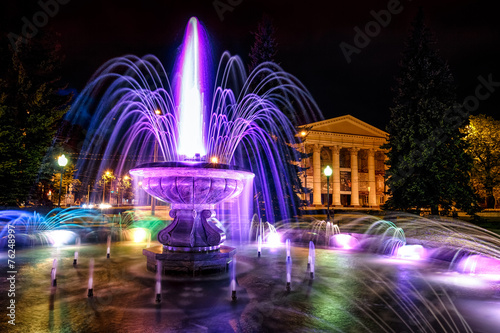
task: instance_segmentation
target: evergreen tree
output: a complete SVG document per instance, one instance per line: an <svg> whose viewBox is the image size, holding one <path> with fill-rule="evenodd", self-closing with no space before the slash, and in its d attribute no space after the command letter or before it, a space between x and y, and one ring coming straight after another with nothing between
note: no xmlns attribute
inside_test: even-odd
<svg viewBox="0 0 500 333"><path fill-rule="evenodd" d="M258 24L256 31L252 33L255 39L249 55L250 59L250 63L248 64L249 74L259 65L264 62L275 62L275 58L277 53L277 44L275 36L276 31L270 17L264 14L261 20Z"/></svg>
<svg viewBox="0 0 500 333"><path fill-rule="evenodd" d="M5 37L0 42L0 105L0 154L2 158L0 164L0 205L13 205L20 204L26 200L32 188L36 186L39 181L38 177L41 164L51 144L59 121L67 109L71 96L59 94L64 87L61 82L60 75L61 64L60 45L53 40L52 36L41 31L35 38L29 39L26 44L18 40L15 50Z"/></svg>
<svg viewBox="0 0 500 333"><path fill-rule="evenodd" d="M470 182L471 158L465 153L466 145L460 130L465 124L468 115L461 107L455 104L455 90L453 78L448 66L431 47L434 42L433 38L424 23L423 11L420 9L415 20L400 63L400 70L395 91L394 105L391 109L391 119L387 129L389 134L388 143L381 147L388 150L388 162L389 168L386 174L390 197L385 208L406 210L430 208L432 214L437 214L439 207L448 210L452 205L473 214L477 204Z"/></svg>

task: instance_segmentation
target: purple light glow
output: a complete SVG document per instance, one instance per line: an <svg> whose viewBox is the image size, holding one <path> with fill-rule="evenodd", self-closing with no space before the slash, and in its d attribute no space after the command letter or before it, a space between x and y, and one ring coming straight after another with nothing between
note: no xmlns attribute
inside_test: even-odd
<svg viewBox="0 0 500 333"><path fill-rule="evenodd" d="M206 50L207 46L203 44L202 28L197 19L192 16L187 26L184 39L182 52L179 60L180 64L177 74L179 81L176 86L176 99L178 102L179 135L178 140L179 144L178 149L178 154L192 159L197 153L202 156L206 156L206 151L203 138L204 110L204 94L207 88L205 80L206 72L206 66L202 52Z"/></svg>
<svg viewBox="0 0 500 333"><path fill-rule="evenodd" d="M424 248L420 245L404 245L396 249L396 257L398 258L412 260L421 260L426 258L426 252Z"/></svg>
<svg viewBox="0 0 500 333"><path fill-rule="evenodd" d="M457 265L457 270L462 273L473 275L479 275L488 277L494 280L500 280L500 260L494 258L488 257L481 255L472 255L463 257Z"/></svg>
<svg viewBox="0 0 500 333"><path fill-rule="evenodd" d="M337 234L333 236L332 235L331 241L332 242L334 247L343 249L347 250L354 249L356 248L359 242L356 238L348 234Z"/></svg>
<svg viewBox="0 0 500 333"><path fill-rule="evenodd" d="M49 240L50 243L55 247L57 247L68 244L73 241L76 237L76 235L74 232L66 230L53 230L55 231L51 231L47 232L47 236Z"/></svg>
<svg viewBox="0 0 500 333"><path fill-rule="evenodd" d="M281 236L279 233L275 232L271 232L268 236L267 238L267 242L268 246L273 247L277 247L281 246Z"/></svg>

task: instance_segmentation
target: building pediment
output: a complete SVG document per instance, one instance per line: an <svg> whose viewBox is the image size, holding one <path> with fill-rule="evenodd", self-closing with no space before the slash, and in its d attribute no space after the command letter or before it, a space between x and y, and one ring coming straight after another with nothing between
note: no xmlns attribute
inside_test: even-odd
<svg viewBox="0 0 500 333"><path fill-rule="evenodd" d="M303 126L311 131L320 132L337 133L354 135L386 138L389 134L350 115L345 115L347 116L343 116L325 120Z"/></svg>

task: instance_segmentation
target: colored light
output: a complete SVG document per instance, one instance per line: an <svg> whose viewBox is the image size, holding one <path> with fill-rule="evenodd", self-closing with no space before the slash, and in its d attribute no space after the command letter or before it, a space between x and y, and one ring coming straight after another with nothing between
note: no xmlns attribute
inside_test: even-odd
<svg viewBox="0 0 500 333"><path fill-rule="evenodd" d="M204 71L206 70L205 66L202 62L202 56L200 53L204 48L200 34L201 27L197 19L193 17L189 22L186 31L181 58L181 64L180 73L182 73L180 80L180 87L178 91L179 113L179 145L177 153L180 155L184 155L188 158L193 158L197 153L205 157L206 151L203 138L203 115L204 111L203 94L205 92Z"/></svg>
<svg viewBox="0 0 500 333"><path fill-rule="evenodd" d="M355 249L359 243L359 242L356 238L351 235L347 234L337 234L331 237L333 243L332 245L337 248L340 248L346 250Z"/></svg>
<svg viewBox="0 0 500 333"><path fill-rule="evenodd" d="M67 165L68 161L64 154L63 154L58 158L58 162L59 166L63 167Z"/></svg>
<svg viewBox="0 0 500 333"><path fill-rule="evenodd" d="M75 238L75 233L72 232L67 230L55 230L54 231L50 231L47 235L50 242L54 247L58 247L69 243Z"/></svg>
<svg viewBox="0 0 500 333"><path fill-rule="evenodd" d="M397 250L396 256L399 258L413 260L420 260L425 258L425 249L421 246L423 245L404 245L400 247Z"/></svg>
<svg viewBox="0 0 500 333"><path fill-rule="evenodd" d="M137 243L146 241L147 236L147 232L145 229L141 228L136 228L132 229L132 235L133 241Z"/></svg>
<svg viewBox="0 0 500 333"><path fill-rule="evenodd" d="M158 109L157 109L153 112L157 115L161 115L162 113L162 111Z"/></svg>
<svg viewBox="0 0 500 333"><path fill-rule="evenodd" d="M267 239L267 244L272 247L276 247L280 245L281 243L281 238L280 234L276 232L271 232L273 233L270 233Z"/></svg>
<svg viewBox="0 0 500 333"><path fill-rule="evenodd" d="M211 158L211 162L215 164L218 163L218 158L214 156L214 157Z"/></svg>

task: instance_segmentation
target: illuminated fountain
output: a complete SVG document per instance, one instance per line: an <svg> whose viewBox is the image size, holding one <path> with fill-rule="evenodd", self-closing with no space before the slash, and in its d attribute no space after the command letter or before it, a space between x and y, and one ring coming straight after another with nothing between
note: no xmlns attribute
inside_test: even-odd
<svg viewBox="0 0 500 333"><path fill-rule="evenodd" d="M470 224L443 220L435 221L399 213L385 218L364 215L336 213L335 224L311 218L290 219L278 222L256 216L238 240L252 240L238 244L225 224L229 218L236 220L264 202L267 212L273 212L268 192L247 195L268 170L276 179L258 188L284 187L281 169L285 167L277 141L293 142L295 130L279 108L314 114L314 104L303 87L273 64L264 64L247 79L240 59L224 53L213 83L208 78L205 38L196 19L191 19L170 87L168 77L159 60L152 56L141 58L128 56L112 60L100 68L73 107L67 121L90 129L77 167L82 177L87 171L99 174L110 167L118 174L132 170L135 182L154 197L170 202L172 222L166 227L158 217L123 214L94 229L102 231L101 244L88 244L89 237L82 236L82 246L54 248L44 247L16 252L23 283L16 307L20 330L85 331L246 331L445 332L496 332L500 324L498 294L500 237ZM142 252L146 254L149 270L223 270L235 251L228 244L238 248L237 263L233 259L230 275L189 279L153 274L145 270ZM17 230L45 229L46 223L31 223L6 212L4 221L13 218ZM46 291L54 258L58 259L57 282L49 298ZM104 240L110 233L114 241L110 259L103 255L106 249ZM161 245L144 248L148 237L157 238ZM224 202L239 209L225 215L226 206ZM63 229L70 219L49 228ZM71 259L78 250L78 265L71 265ZM9 325L1 322L0 332Z"/></svg>
<svg viewBox="0 0 500 333"><path fill-rule="evenodd" d="M238 239L242 241L249 240L247 227L238 226L240 220L251 214L255 205L265 204L265 212L272 212L274 203L269 192L274 186L278 191L277 202L286 217L285 195L293 195L290 185L297 179L286 179L285 173L279 172L288 166L284 151L289 143L298 142L294 125L281 110L288 109L294 114L301 114L305 122L320 118L320 112L306 89L292 76L284 72L273 63L265 63L255 69L248 78L241 60L226 53L222 55L214 81L211 74L210 49L205 32L196 18L190 18L173 72L171 83L158 58L148 55L141 59L131 56L114 59L101 66L76 102L67 118L71 124L82 124L90 129L77 166L80 173L77 177L83 178L86 171L92 170L101 174L108 168L119 174L130 171L136 183L140 181L143 190L158 200L171 203L170 216L174 221L158 233L158 240L163 246L143 250L148 259L148 269L155 270L157 260L163 260L163 269L195 271L207 269L225 269L236 250L223 245L227 234L215 216L217 205L224 201L231 201L236 208L229 216L233 233L239 232ZM250 193L254 186L254 174L262 199L252 202ZM103 154L103 162L95 162L94 156ZM266 174L274 174L272 181L267 182ZM238 198L246 186L248 190L238 202ZM272 221L275 217L271 214L266 217ZM284 188L291 193L283 193Z"/></svg>

